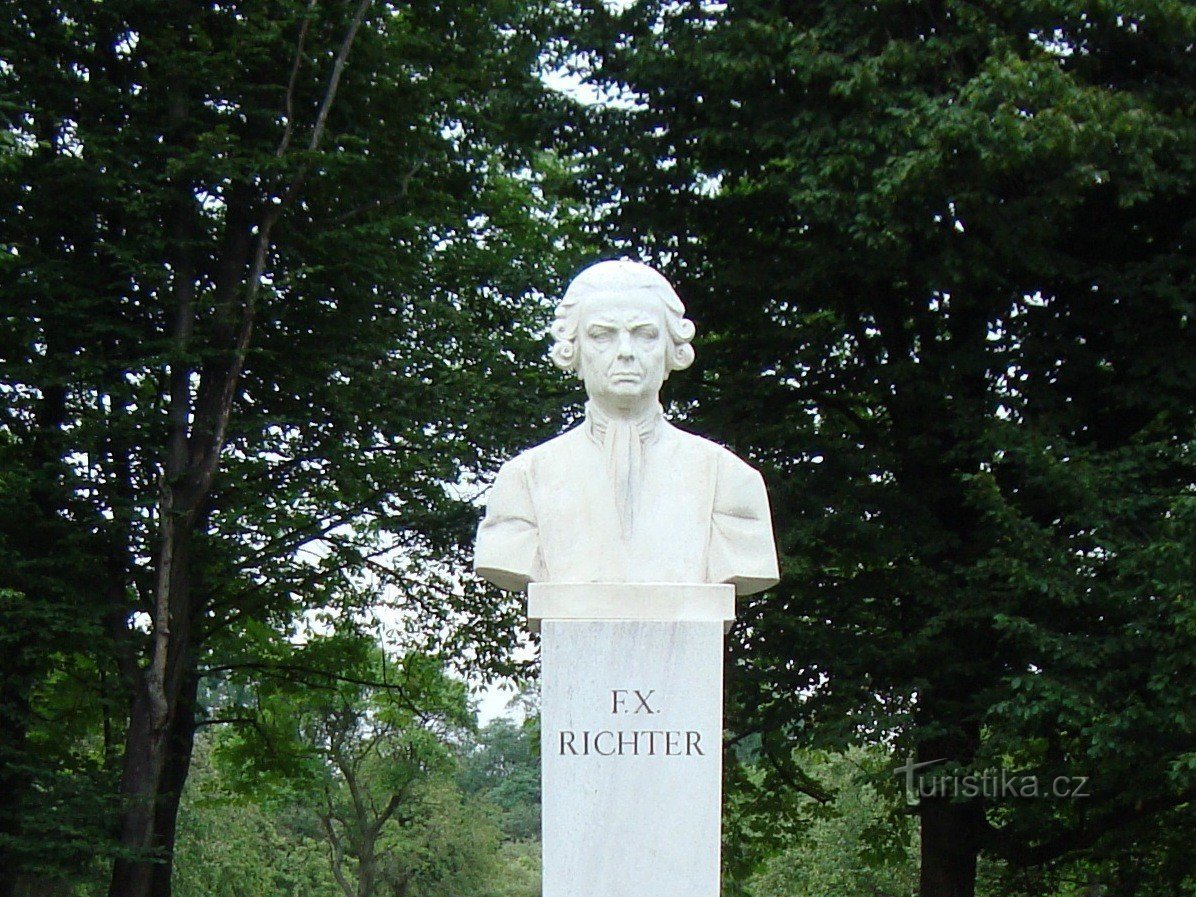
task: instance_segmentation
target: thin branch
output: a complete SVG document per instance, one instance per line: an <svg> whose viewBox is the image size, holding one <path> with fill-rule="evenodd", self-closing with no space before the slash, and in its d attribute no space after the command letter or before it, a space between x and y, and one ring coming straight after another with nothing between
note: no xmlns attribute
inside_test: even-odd
<svg viewBox="0 0 1196 897"><path fill-rule="evenodd" d="M824 804L831 802L834 796L832 793L820 788L807 776L799 770L797 776L785 769L777 759L770 752L765 752L764 756L777 774L792 788L798 792L804 794L818 802Z"/></svg>
<svg viewBox="0 0 1196 897"><path fill-rule="evenodd" d="M307 150L313 152L319 148L326 126L328 116L336 96L343 71L350 51L358 30L370 5L373 0L361 0L347 30L335 59L327 90L321 104Z"/></svg>
<svg viewBox="0 0 1196 897"><path fill-rule="evenodd" d="M231 356L220 387L213 429L199 465L196 495L206 495L210 488L226 438L231 409L253 331L257 299L272 242L272 230L284 211L299 193L311 168L310 158L301 167L281 197L277 197L260 222L252 262L246 283L245 295ZM328 115L334 103L347 59L361 24L372 0L361 0L339 48L307 149L311 154L319 149L326 129Z"/></svg>
<svg viewBox="0 0 1196 897"><path fill-rule="evenodd" d="M378 814L372 827L373 833L376 838L386 823L391 818L402 803L402 791L392 794L385 808Z"/></svg>
<svg viewBox="0 0 1196 897"><path fill-rule="evenodd" d="M414 590L425 590L445 598L455 600L460 598L447 588L435 586L428 581L420 580L415 577L403 574L389 567L374 560L372 556L366 556L362 558L366 567L385 579L388 579L397 585L406 586ZM402 610L403 605L379 598L373 603L377 606L387 606ZM389 547L384 551L377 554L388 553Z"/></svg>
<svg viewBox="0 0 1196 897"><path fill-rule="evenodd" d="M333 763L339 770L350 794L359 834L362 836L362 841L369 833L365 818L366 805L357 778L355 769L346 760L339 751L333 754Z"/></svg>
<svg viewBox="0 0 1196 897"><path fill-rule="evenodd" d="M206 496L210 489L224 444L233 403L252 333L258 294L271 241L270 234L281 213L282 207L280 203L266 214L259 228L252 266L249 275L237 333L216 406L216 420L209 440L199 465L197 494Z"/></svg>
<svg viewBox="0 0 1196 897"><path fill-rule="evenodd" d="M288 149L293 132L294 114L294 96L298 75L301 65L306 38L311 19L316 6L317 0L309 0L299 33L285 96L285 115L286 121L283 134L275 154L280 159Z"/></svg>
<svg viewBox="0 0 1196 897"><path fill-rule="evenodd" d="M340 682L391 691L401 695L405 694L403 684L359 678L303 665L247 661L203 668L197 674L205 677L227 672L234 672L244 670L255 670L260 672L311 676L332 682ZM410 702L404 701L409 710L416 711L415 705Z"/></svg>
<svg viewBox="0 0 1196 897"><path fill-rule="evenodd" d="M369 202L327 219L322 224L327 227L334 227L342 225L363 214L394 206L406 198L410 182L414 176L425 164L423 159L417 161L400 177L397 191L387 196L375 198Z"/></svg>
<svg viewBox="0 0 1196 897"><path fill-rule="evenodd" d="M384 486L374 490L360 501L343 510L340 514L295 528L274 538L252 556L239 562L236 569L245 570L266 559L289 553L321 537L365 512L381 498L388 489Z"/></svg>
<svg viewBox="0 0 1196 897"><path fill-rule="evenodd" d="M215 622L205 631L209 634L228 628L246 615L246 602L248 598L273 584L272 580L258 579L245 588L238 591L219 601L212 601L206 607L212 611L234 608L234 612L221 620ZM281 581L294 593L306 592L321 580L336 572L320 567L313 567L307 574L298 579L285 579ZM365 556L367 560L393 550L394 546L383 546ZM393 602L374 601L375 605L400 607ZM447 592L442 591L439 594L448 596ZM295 547L302 547L305 541Z"/></svg>
<svg viewBox="0 0 1196 897"><path fill-rule="evenodd" d="M339 885L347 897L355 897L355 890L346 879L343 870L343 850L332 823L334 816L331 794L327 786L325 786L325 799L327 807L327 812L318 814L325 831L331 852L331 862L333 874Z"/></svg>
<svg viewBox="0 0 1196 897"><path fill-rule="evenodd" d="M195 725L196 729L207 726L228 724L247 725L257 727L260 721L253 717L214 717L196 721Z"/></svg>

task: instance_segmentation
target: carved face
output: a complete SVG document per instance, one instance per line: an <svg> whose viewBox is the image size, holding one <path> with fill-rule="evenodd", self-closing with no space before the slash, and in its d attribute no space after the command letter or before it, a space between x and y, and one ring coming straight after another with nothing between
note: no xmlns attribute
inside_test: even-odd
<svg viewBox="0 0 1196 897"><path fill-rule="evenodd" d="M577 340L579 369L589 398L608 410L632 411L655 401L666 375L666 355L670 346L664 309L659 299L642 291L623 293L598 294L585 299L580 308Z"/></svg>

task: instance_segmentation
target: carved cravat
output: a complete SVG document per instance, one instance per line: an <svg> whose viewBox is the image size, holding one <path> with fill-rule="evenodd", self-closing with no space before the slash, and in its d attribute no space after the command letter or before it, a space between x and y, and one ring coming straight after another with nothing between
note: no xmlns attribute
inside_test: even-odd
<svg viewBox="0 0 1196 897"><path fill-rule="evenodd" d="M606 459L606 468L610 486L613 491L620 521L621 534L624 541L629 540L633 531L636 507L643 490L643 473L646 447L659 438L663 417L663 408L656 402L646 415L634 421L630 421L613 418L606 414L592 401L585 405L587 434L602 449Z"/></svg>

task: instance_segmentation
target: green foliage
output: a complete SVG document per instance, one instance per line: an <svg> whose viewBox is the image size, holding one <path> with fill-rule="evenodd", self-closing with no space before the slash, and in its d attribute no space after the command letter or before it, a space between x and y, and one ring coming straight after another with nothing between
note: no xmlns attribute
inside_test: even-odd
<svg viewBox="0 0 1196 897"><path fill-rule="evenodd" d="M497 862L499 872L492 886L493 897L539 897L541 893L541 843L537 840L533 841L504 842L500 847Z"/></svg>
<svg viewBox="0 0 1196 897"><path fill-rule="evenodd" d="M5 826L0 835L0 854L24 865L43 884L62 882L65 888L75 878L85 880L96 872L96 845L106 841L106 817L110 810L115 781L110 725L112 708L105 700L95 700L96 664L58 640L95 634L88 619L57 619L54 612L43 618L44 605L20 593L0 589L0 657L27 674L5 677L0 687L4 718L24 723L0 741L0 764L8 777L19 780L27 793L22 827L18 830ZM45 632L45 642L36 636Z"/></svg>
<svg viewBox="0 0 1196 897"><path fill-rule="evenodd" d="M249 800L233 791L210 762L211 744L205 739L199 740L186 796L180 813L173 890L180 897L237 897L244 894L289 895L296 897L341 897L329 865L327 846L320 837L288 823L295 813L281 794L268 801Z"/></svg>
<svg viewBox="0 0 1196 897"><path fill-rule="evenodd" d="M750 897L833 897L860 894L894 897L916 893L916 832L913 818L894 799L890 758L884 750L856 750L841 754L810 754L797 758L802 769L826 790L825 804L778 786L757 767L749 773L758 787L767 788L770 797L783 796L805 818L799 828L776 841L750 873L735 880L725 891ZM732 839L738 836L744 810L754 805L759 796L740 791L726 822Z"/></svg>
<svg viewBox="0 0 1196 897"><path fill-rule="evenodd" d="M453 782L458 760L455 745L473 725L464 682L446 676L439 662L418 652L392 659L381 651L375 638L343 626L325 635L311 634L285 658L274 658L267 667L231 670L225 689L219 712L242 722L222 732L214 747L214 760L222 781L242 795L282 806L292 805L306 819L309 835L321 839L336 882L348 897L373 894L387 887L411 894L474 894L490 877L500 834L487 809L469 804Z"/></svg>
<svg viewBox="0 0 1196 897"><path fill-rule="evenodd" d="M418 897L470 897L490 894L499 873L498 858L500 833L491 816L488 807L465 799L448 777L434 780L421 788L415 805L406 812L403 826L394 829L380 841L379 850L384 856L381 875L386 887Z"/></svg>
<svg viewBox="0 0 1196 897"><path fill-rule="evenodd" d="M176 860L179 878L193 894L234 892L293 893L301 869L313 868L302 893L359 895L402 893L418 897L523 894L533 878L538 889L538 854L510 843L504 846L500 820L520 821L538 810L538 767L514 724L498 720L477 737L464 683L445 674L439 661L417 653L389 659L373 636L345 626L322 635L310 634L283 657L281 644L269 664L229 669L208 702L227 724L201 743L200 768L182 808L184 824ZM498 803L505 791L504 763L512 763L513 780L536 790Z"/></svg>
<svg viewBox="0 0 1196 897"><path fill-rule="evenodd" d="M227 3L37 2L10 7L0 19L0 512L0 584L25 597L6 606L0 736L0 839L8 852L1 874L72 863L81 842L90 857L110 852L122 742L155 645L150 634L166 544L174 547L168 701L177 727L191 725L186 693L202 670L270 661L270 639L312 607L352 612L380 593L425 640L442 642L461 665L504 670L518 609L459 573L476 516L477 471L557 426L555 404L537 397L525 360L541 357L542 300L573 266L579 235L558 162L538 149L544 114L553 104L535 76L541 40L551 22L545 5L507 2L402 5L260 0ZM88 792L87 831L51 808ZM71 761L32 749L49 744Z"/></svg>
<svg viewBox="0 0 1196 897"><path fill-rule="evenodd" d="M369 763L373 774L385 777L380 787L400 789L432 770L443 770L450 762L451 752L446 738L471 725L464 683L446 676L436 660L414 652L399 659L386 656L371 635L345 627L325 635L311 633L284 657L275 657L267 664L229 669L223 695L213 695L213 712L243 721L223 731L214 752L226 779L246 793L292 785L319 786L345 773L342 764L355 769Z"/></svg>
<svg viewBox="0 0 1196 897"><path fill-rule="evenodd" d="M577 23L593 77L626 101L582 113L607 150L579 162L579 174L599 196L619 192L606 223L614 245L665 265L699 325L697 375L669 386L693 426L751 456L767 472L782 553L782 586L741 605L734 646L732 719L738 730L759 732L765 752L788 765L794 744L834 748L886 739L927 759L948 756L964 767L1092 776L1091 801L928 803L921 811L943 821L923 846L965 893L976 848L1023 866L1156 840L1150 817L1192 799L1192 594L1195 371L1193 340L1194 165L1192 7L1180 2L1099 5L1038 0L984 5L947 3L640 3L624 9L582 4Z"/></svg>
<svg viewBox="0 0 1196 897"><path fill-rule="evenodd" d="M538 729L531 719L520 724L502 716L487 723L468 745L461 762L460 784L464 793L481 797L501 810L501 826L506 839L536 841L540 838L540 811L541 791Z"/></svg>

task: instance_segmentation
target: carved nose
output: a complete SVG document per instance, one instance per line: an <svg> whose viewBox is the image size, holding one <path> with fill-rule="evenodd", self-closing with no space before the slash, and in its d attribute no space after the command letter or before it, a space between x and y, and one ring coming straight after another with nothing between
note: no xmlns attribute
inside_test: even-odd
<svg viewBox="0 0 1196 897"><path fill-rule="evenodd" d="M625 332L618 336L617 353L620 358L629 358L633 357L632 346L632 342L629 334Z"/></svg>

